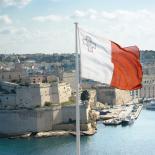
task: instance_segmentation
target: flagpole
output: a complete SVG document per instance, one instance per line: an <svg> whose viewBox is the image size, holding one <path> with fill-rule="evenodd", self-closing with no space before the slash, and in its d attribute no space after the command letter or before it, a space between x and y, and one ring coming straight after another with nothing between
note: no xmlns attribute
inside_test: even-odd
<svg viewBox="0 0 155 155"><path fill-rule="evenodd" d="M79 99L79 61L78 46L78 23L74 23L75 25L75 46L76 62L76 155L80 155L80 114Z"/></svg>

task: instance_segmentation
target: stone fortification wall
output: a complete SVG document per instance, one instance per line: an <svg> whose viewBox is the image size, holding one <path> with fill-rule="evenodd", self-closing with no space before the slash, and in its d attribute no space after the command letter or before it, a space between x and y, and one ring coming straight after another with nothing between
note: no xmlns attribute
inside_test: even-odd
<svg viewBox="0 0 155 155"><path fill-rule="evenodd" d="M76 119L76 109L75 105L69 105L71 106L66 106L62 107L62 122L65 123L72 122L73 120L73 123ZM88 110L86 106L87 105L80 105L80 122L83 124L88 123Z"/></svg>
<svg viewBox="0 0 155 155"><path fill-rule="evenodd" d="M53 121L52 120L52 113L51 109L46 109L30 110L24 109L22 110L0 110L0 135L17 135L24 134L30 132L34 132L47 131L52 130Z"/></svg>
<svg viewBox="0 0 155 155"><path fill-rule="evenodd" d="M63 107L59 106L55 106L47 108L39 108L31 110L26 109L12 110L0 110L0 136L20 135L25 134L31 132L35 132L50 131L55 129L59 125L72 123L74 124L76 112L75 111L75 105L71 106L67 106ZM88 110L86 105L81 105L80 118L81 116L81 123L84 124L88 123ZM67 128L62 126L63 127L57 128L63 130Z"/></svg>
<svg viewBox="0 0 155 155"><path fill-rule="evenodd" d="M97 90L97 101L101 102L102 103L106 103L110 105L114 105L116 102L116 98L115 89L108 87L97 87L96 92Z"/></svg>
<svg viewBox="0 0 155 155"><path fill-rule="evenodd" d="M124 104L130 102L132 100L132 96L130 95L130 91L123 90L117 89L115 89L116 95L116 104Z"/></svg>

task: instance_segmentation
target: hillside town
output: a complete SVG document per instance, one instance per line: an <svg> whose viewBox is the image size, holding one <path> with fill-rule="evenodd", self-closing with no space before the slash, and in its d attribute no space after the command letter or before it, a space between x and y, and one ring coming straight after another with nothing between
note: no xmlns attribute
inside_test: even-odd
<svg viewBox="0 0 155 155"><path fill-rule="evenodd" d="M74 54L55 54L51 55L41 54L26 54L20 55L12 54L8 55L2 54L0 56L0 123L4 125L0 127L0 137L23 135L27 134L30 135L35 135L39 136L39 132L64 131L72 131L72 135L75 128L75 95L76 91L75 80L75 58ZM100 119L106 120L107 118L114 118L114 115L118 119L122 119L126 114L121 113L126 105L129 107L126 113L129 114L136 108L135 104L140 104L143 100L153 98L155 97L155 74L154 70L155 66L154 61L152 61L152 56L154 53L150 51L141 51L141 59L143 70L143 86L140 90L130 91L121 90L87 79L82 79L80 90L81 97L80 110L80 116L81 130L91 135L96 129L96 121ZM137 109L138 109L135 117L137 118L141 110L142 106L138 106ZM108 110L109 108L110 114L103 116L102 114ZM113 123L114 119L110 121L104 121L105 124ZM82 100L82 95L86 92L87 95Z"/></svg>

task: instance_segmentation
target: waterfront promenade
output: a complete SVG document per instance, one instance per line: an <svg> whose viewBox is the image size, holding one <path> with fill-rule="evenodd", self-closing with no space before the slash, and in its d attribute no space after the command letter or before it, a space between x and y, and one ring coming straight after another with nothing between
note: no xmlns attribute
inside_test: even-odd
<svg viewBox="0 0 155 155"><path fill-rule="evenodd" d="M155 137L154 133L155 125L155 111L142 110L138 118L135 123L130 126L124 126L126 127L118 126L104 126L102 122L98 122L98 129L96 134L92 136L86 137L81 137L81 155L136 155L140 154L141 155L155 155L155 149L154 151L155 141ZM0 139L0 155L63 155L75 155L75 136L64 136L62 137L36 138L22 139Z"/></svg>

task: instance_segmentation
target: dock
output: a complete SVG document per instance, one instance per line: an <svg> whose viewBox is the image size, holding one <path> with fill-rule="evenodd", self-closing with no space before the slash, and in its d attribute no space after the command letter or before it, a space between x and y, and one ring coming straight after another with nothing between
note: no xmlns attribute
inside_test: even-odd
<svg viewBox="0 0 155 155"><path fill-rule="evenodd" d="M134 120L136 120L140 114L141 111L143 106L142 104L131 104L133 105L122 106L109 110L111 112L105 115L106 116L102 116L99 118L103 120L103 124L108 125L119 125L123 122L125 121L123 120L129 121L130 124L130 122L134 122Z"/></svg>
<svg viewBox="0 0 155 155"><path fill-rule="evenodd" d="M137 119L138 118L143 107L143 105L141 103L138 107L136 112L132 112L131 115L135 118L133 119Z"/></svg>

